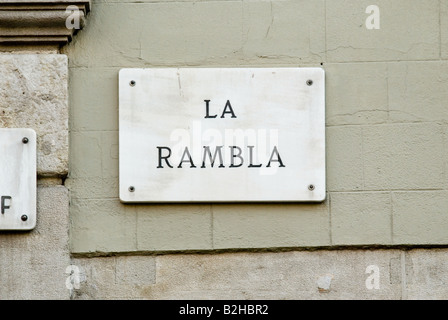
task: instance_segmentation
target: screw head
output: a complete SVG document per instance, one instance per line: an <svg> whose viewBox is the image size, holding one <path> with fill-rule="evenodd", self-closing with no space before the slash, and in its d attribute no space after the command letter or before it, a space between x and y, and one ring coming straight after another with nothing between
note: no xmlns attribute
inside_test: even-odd
<svg viewBox="0 0 448 320"><path fill-rule="evenodd" d="M27 221L28 220L28 216L26 215L22 215L21 218L22 221Z"/></svg>
<svg viewBox="0 0 448 320"><path fill-rule="evenodd" d="M133 186L131 186L128 188L129 192L134 192L135 191L135 187Z"/></svg>
<svg viewBox="0 0 448 320"><path fill-rule="evenodd" d="M306 81L306 83L308 86L312 86L313 84L313 80L310 79Z"/></svg>
<svg viewBox="0 0 448 320"><path fill-rule="evenodd" d="M315 187L313 184L310 184L308 187L309 190L312 191L316 188Z"/></svg>
<svg viewBox="0 0 448 320"><path fill-rule="evenodd" d="M136 82L135 80L131 80L129 84L131 85L129 86L133 86L131 87L135 86Z"/></svg>
<svg viewBox="0 0 448 320"><path fill-rule="evenodd" d="M22 140L23 143L26 144L30 141L29 140L27 137L24 137Z"/></svg>

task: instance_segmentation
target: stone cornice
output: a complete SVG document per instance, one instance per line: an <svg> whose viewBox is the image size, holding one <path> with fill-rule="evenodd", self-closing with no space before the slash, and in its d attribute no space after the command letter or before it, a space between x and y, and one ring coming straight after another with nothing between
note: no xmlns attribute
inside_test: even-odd
<svg viewBox="0 0 448 320"><path fill-rule="evenodd" d="M0 45L19 45L23 46L32 45L55 45L60 46L69 42L77 31L84 27L85 23L85 18L90 10L91 0L86 0L0 0Z"/></svg>

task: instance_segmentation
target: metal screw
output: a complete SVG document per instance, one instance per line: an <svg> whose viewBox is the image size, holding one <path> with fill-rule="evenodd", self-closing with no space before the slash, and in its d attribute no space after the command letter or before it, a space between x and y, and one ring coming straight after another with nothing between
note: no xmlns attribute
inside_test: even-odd
<svg viewBox="0 0 448 320"><path fill-rule="evenodd" d="M131 186L128 188L129 192L134 192L135 191L135 187L133 186Z"/></svg>
<svg viewBox="0 0 448 320"><path fill-rule="evenodd" d="M27 137L24 137L22 140L23 143L26 144L30 141L29 140Z"/></svg>
<svg viewBox="0 0 448 320"><path fill-rule="evenodd" d="M312 191L316 188L315 187L313 184L310 184L308 187L309 190Z"/></svg>
<svg viewBox="0 0 448 320"><path fill-rule="evenodd" d="M131 87L135 86L136 82L135 80L131 80L129 84L131 85L129 86L133 86Z"/></svg>
<svg viewBox="0 0 448 320"><path fill-rule="evenodd" d="M313 81L310 79L311 80L307 80L306 83L309 87L310 86L313 85Z"/></svg>
<svg viewBox="0 0 448 320"><path fill-rule="evenodd" d="M26 215L22 215L21 218L22 221L26 221L28 218L28 216Z"/></svg>

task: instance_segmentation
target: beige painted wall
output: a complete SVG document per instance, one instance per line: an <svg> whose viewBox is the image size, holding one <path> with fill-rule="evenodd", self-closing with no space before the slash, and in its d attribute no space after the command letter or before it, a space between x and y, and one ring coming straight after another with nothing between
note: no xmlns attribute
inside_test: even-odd
<svg viewBox="0 0 448 320"><path fill-rule="evenodd" d="M99 254L110 252L158 252L247 248L304 247L359 245L448 244L448 208L447 152L448 51L448 1L428 0L375 1L380 10L380 30L367 30L365 23L368 16L365 11L372 1L312 0L259 1L149 1L94 1L88 25L63 52L69 56L71 152L68 184L71 194L71 251L76 254ZM326 71L327 200L321 204L251 204L125 205L118 201L118 70L124 67L243 67L322 66Z"/></svg>

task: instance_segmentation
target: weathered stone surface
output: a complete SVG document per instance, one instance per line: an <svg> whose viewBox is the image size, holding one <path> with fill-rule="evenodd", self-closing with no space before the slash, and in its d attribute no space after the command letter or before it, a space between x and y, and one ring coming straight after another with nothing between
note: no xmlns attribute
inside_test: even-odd
<svg viewBox="0 0 448 320"><path fill-rule="evenodd" d="M84 300L107 299L142 299L142 290L155 284L156 276L156 258L152 256L122 256L118 257L86 258L74 258L71 263L80 271L80 288L73 291L73 298Z"/></svg>
<svg viewBox="0 0 448 320"><path fill-rule="evenodd" d="M201 254L149 256L145 255L112 257L80 258L73 259L71 263L79 268L82 273L80 287L73 292L74 299L231 299L341 299L368 300L381 299L400 300L447 299L448 249L423 249L401 250L396 249L360 250L331 250L279 252L273 253L249 252L214 254Z"/></svg>
<svg viewBox="0 0 448 320"><path fill-rule="evenodd" d="M412 300L448 300L448 251L445 249L422 250L412 250L407 254L406 265L406 272L407 276L406 287L406 298Z"/></svg>
<svg viewBox="0 0 448 320"><path fill-rule="evenodd" d="M377 61L420 60L439 59L440 50L439 1L435 0L422 1L418 0L400 0L392 1L384 0L374 1L365 0L357 1L334 0L326 2L326 37L327 61L332 62ZM366 8L371 5L377 5L380 13L380 29L368 29L365 22L371 13L366 13Z"/></svg>
<svg viewBox="0 0 448 320"><path fill-rule="evenodd" d="M255 252L214 254L166 255L153 257L149 256L128 256L104 258L79 258L72 262L86 270L86 278L80 289L75 291L75 296L81 299L115 299L123 297L145 299L205 299L372 299L402 299L401 278L401 252L397 250L348 250L332 251L322 250L320 251L303 251L268 253ZM371 274L367 266L374 266L379 273L377 289L365 286Z"/></svg>
<svg viewBox="0 0 448 320"><path fill-rule="evenodd" d="M0 58L0 127L9 128L33 128L37 134L37 171L40 176L61 176L68 174L68 122L67 57L63 55L51 54L33 55L29 54L18 55L2 54Z"/></svg>
<svg viewBox="0 0 448 320"><path fill-rule="evenodd" d="M70 293L65 284L66 278L69 276L65 272L70 263L68 227L69 222L68 211L69 198L67 189L63 186L39 186L37 193L37 223L36 228L29 232L4 232L0 233L0 289L0 299L70 299Z"/></svg>

